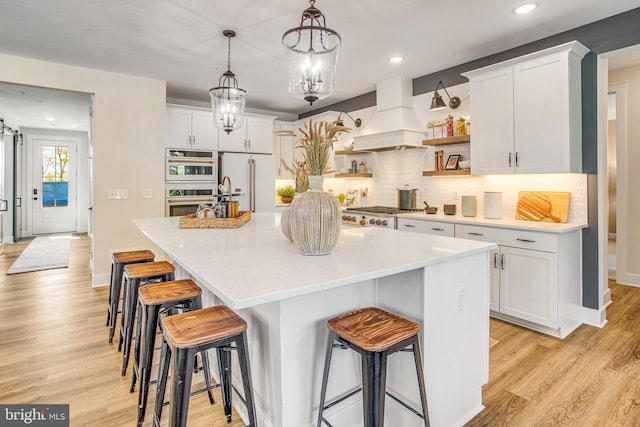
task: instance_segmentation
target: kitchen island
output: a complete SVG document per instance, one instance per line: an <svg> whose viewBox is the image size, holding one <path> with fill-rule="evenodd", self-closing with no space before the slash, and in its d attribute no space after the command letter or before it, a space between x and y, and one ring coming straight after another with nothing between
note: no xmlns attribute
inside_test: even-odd
<svg viewBox="0 0 640 427"><path fill-rule="evenodd" d="M431 423L435 427L460 427L482 410L482 385L488 381L489 309L489 251L496 248L495 244L376 228L346 228L342 230L337 246L329 256L304 256L280 233L280 214L258 213L240 229L179 229L177 217L134 219L136 226L175 262L177 278L191 278L203 288L203 305L224 304L235 310L248 324L249 347L257 414L261 427L305 427L315 425L327 331L325 322L331 317L367 306L376 306L403 316L420 324L426 387ZM411 353L397 353L388 358L387 387L414 407L419 407L419 395ZM359 355L354 352L335 350L327 395L329 399L358 388L360 383ZM362 425L361 400L353 398L326 411L326 418L337 426ZM388 398L386 408L386 425L408 427L421 425L420 419ZM244 416L244 406L238 403L235 408ZM239 378L237 374L234 383L239 390Z"/></svg>

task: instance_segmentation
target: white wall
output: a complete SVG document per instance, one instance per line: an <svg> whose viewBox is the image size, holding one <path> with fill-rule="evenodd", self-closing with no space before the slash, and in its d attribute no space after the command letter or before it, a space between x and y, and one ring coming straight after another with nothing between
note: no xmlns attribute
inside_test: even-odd
<svg viewBox="0 0 640 427"><path fill-rule="evenodd" d="M164 216L163 188L164 184L163 169L164 165L163 141L165 130L166 85L163 81L0 54L0 81L83 92L94 94L94 125L92 133L94 154L94 224L92 244L93 268L93 285L107 284L110 270L110 251L126 248L149 248L162 258L162 253L145 238L131 223L130 218ZM128 189L129 200L107 200L108 189ZM153 199L141 199L141 190L147 188L153 191Z"/></svg>
<svg viewBox="0 0 640 427"><path fill-rule="evenodd" d="M618 246L624 242L626 248L618 248L618 254L626 249L626 271L618 271L618 277L625 277L624 283L640 284L640 224L637 219L640 218L640 188L633 179L637 176L637 166L640 162L640 109L640 66L637 65L609 72L609 85L626 82L628 86L626 107L627 141L626 148L627 154L625 159L617 159L625 162L624 168L618 164L619 168L628 171L628 184L625 196L627 208L625 212L619 212L619 221L624 223L617 224L619 230L626 230L625 238L617 242ZM618 194L618 199L622 198L623 194Z"/></svg>

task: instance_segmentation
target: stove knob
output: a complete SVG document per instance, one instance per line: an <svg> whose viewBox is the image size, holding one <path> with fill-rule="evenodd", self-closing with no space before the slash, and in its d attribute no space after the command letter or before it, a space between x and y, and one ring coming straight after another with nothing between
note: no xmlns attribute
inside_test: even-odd
<svg viewBox="0 0 640 427"><path fill-rule="evenodd" d="M346 215L342 215L342 220L344 221L348 219L348 216Z"/></svg>
<svg viewBox="0 0 640 427"><path fill-rule="evenodd" d="M350 218L351 222L355 222L354 223L356 222L356 218L355 216L351 216Z"/></svg>
<svg viewBox="0 0 640 427"><path fill-rule="evenodd" d="M383 220L382 223L382 225L386 227L388 225L388 221L387 220Z"/></svg>
<svg viewBox="0 0 640 427"><path fill-rule="evenodd" d="M375 225L375 220L374 219L370 219L369 222L369 223L373 225L374 223Z"/></svg>
<svg viewBox="0 0 640 427"><path fill-rule="evenodd" d="M376 225L381 225L382 221L379 219L375 221Z"/></svg>
<svg viewBox="0 0 640 427"><path fill-rule="evenodd" d="M360 221L360 225L367 225L367 220L363 217Z"/></svg>

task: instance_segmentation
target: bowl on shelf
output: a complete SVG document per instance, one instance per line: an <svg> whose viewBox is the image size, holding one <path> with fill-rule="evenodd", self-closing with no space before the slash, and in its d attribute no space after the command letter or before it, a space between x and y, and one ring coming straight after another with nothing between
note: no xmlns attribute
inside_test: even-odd
<svg viewBox="0 0 640 427"><path fill-rule="evenodd" d="M470 160L460 160L458 163L459 167L462 169L470 169Z"/></svg>

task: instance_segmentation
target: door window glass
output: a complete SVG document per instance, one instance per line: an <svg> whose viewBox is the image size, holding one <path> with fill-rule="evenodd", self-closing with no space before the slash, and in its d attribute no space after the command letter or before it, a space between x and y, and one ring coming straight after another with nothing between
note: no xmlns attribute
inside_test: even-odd
<svg viewBox="0 0 640 427"><path fill-rule="evenodd" d="M67 146L43 146L41 155L42 161L42 207L64 207L68 206L68 199L69 175L68 171L69 151Z"/></svg>

